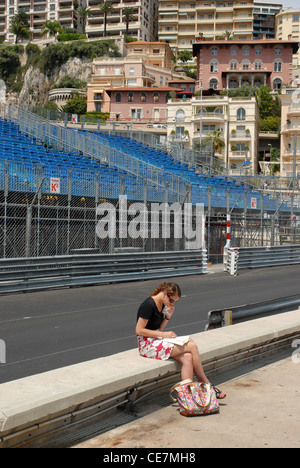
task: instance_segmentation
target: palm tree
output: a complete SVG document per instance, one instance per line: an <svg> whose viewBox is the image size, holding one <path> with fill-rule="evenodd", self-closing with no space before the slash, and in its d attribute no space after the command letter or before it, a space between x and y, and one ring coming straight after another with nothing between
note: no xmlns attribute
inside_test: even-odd
<svg viewBox="0 0 300 468"><path fill-rule="evenodd" d="M107 19L107 15L113 11L114 9L114 8L111 2L104 1L103 3L99 5L100 12L104 15L104 38L106 35Z"/></svg>
<svg viewBox="0 0 300 468"><path fill-rule="evenodd" d="M17 44L19 39L28 39L31 37L31 33L29 25L29 18L26 12L22 11L18 11L18 12L12 19L11 23L10 32L14 34L16 37L15 43Z"/></svg>
<svg viewBox="0 0 300 468"><path fill-rule="evenodd" d="M48 34L51 36L55 37L55 42L57 38L57 34L62 33L63 31L61 24L57 21L53 21L47 20L43 25L41 31L41 35Z"/></svg>
<svg viewBox="0 0 300 468"><path fill-rule="evenodd" d="M222 132L220 131L212 131L205 139L203 143L204 143L205 146L210 144L211 146L212 144L213 153L213 157L217 153L221 153L223 148L225 147L225 143L223 138L222 137Z"/></svg>
<svg viewBox="0 0 300 468"><path fill-rule="evenodd" d="M128 36L129 30L129 22L134 20L135 18L135 13L134 8L130 7L124 7L123 10L123 16L125 17L126 25L126 32L125 32Z"/></svg>
<svg viewBox="0 0 300 468"><path fill-rule="evenodd" d="M223 40L225 40L227 36L227 40L229 40L230 41L235 39L235 36L233 32L226 30L222 37Z"/></svg>
<svg viewBox="0 0 300 468"><path fill-rule="evenodd" d="M86 34L86 24L88 17L93 16L93 12L92 12L91 8L84 6L80 6L76 11L81 18L83 22L83 34Z"/></svg>

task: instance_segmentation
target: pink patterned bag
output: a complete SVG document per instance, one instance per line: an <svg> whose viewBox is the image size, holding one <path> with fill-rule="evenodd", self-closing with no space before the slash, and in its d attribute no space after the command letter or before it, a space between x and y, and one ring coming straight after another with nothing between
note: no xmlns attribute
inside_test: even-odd
<svg viewBox="0 0 300 468"><path fill-rule="evenodd" d="M178 401L180 414L184 416L193 416L211 414L219 411L219 406L214 389L208 384L197 382L188 379L173 386L170 391L170 396L173 402ZM177 398L174 398L172 394L175 390L177 394Z"/></svg>

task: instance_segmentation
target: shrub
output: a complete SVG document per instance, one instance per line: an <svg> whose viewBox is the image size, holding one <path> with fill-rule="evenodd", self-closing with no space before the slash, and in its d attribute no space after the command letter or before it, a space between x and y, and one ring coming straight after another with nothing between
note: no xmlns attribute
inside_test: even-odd
<svg viewBox="0 0 300 468"><path fill-rule="evenodd" d="M65 43L51 44L42 51L39 63L39 67L42 73L46 74L50 74L54 67L59 67L68 61L71 57L86 58L92 59L96 57L106 56L111 57L120 57L121 55L117 46L113 40L102 40L104 41L85 42L81 41L77 41Z"/></svg>
<svg viewBox="0 0 300 468"><path fill-rule="evenodd" d="M57 35L57 38L59 42L65 42L78 40L82 39L86 39L86 35L85 34L71 33L65 33Z"/></svg>

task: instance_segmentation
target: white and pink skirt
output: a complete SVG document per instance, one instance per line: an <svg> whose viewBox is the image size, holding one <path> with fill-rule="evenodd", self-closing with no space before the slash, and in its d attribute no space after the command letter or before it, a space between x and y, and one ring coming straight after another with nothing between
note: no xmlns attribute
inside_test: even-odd
<svg viewBox="0 0 300 468"><path fill-rule="evenodd" d="M138 339L139 353L143 357L161 360L167 360L169 359L175 344L167 343L162 339L139 336L136 338Z"/></svg>

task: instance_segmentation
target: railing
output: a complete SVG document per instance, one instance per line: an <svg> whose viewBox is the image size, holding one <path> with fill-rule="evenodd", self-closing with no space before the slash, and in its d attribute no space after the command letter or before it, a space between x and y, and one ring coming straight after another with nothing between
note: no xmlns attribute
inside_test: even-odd
<svg viewBox="0 0 300 468"><path fill-rule="evenodd" d="M137 253L133 252L108 255L95 254L52 257L1 259L0 264L0 294L45 290L64 287L73 287L121 282L174 277L201 274L206 274L207 255L205 250L146 253Z"/></svg>
<svg viewBox="0 0 300 468"><path fill-rule="evenodd" d="M228 248L227 257L225 264L225 270L229 272L233 276L237 275L238 270L245 269L259 268L275 266L282 266L287 265L300 264L300 245L287 245L272 247L241 248Z"/></svg>
<svg viewBox="0 0 300 468"><path fill-rule="evenodd" d="M19 127L20 131L41 142L66 152L74 152L85 155L100 161L105 161L108 167L124 171L139 178L146 178L158 187L165 188L168 181L168 191L171 197L174 195L179 202L185 199L188 181L177 175L169 173L157 166L150 164L121 151L111 148L106 140L98 135L91 133L87 133L83 135L77 132L52 123L20 107L10 105L1 107L2 114L6 118L16 123Z"/></svg>
<svg viewBox="0 0 300 468"><path fill-rule="evenodd" d="M205 330L211 330L217 328L234 325L234 324L252 319L258 318L279 313L288 312L295 310L300 306L300 295L284 298L280 298L269 301L229 308L210 311L208 314L208 323Z"/></svg>

